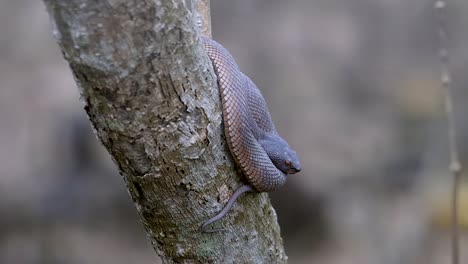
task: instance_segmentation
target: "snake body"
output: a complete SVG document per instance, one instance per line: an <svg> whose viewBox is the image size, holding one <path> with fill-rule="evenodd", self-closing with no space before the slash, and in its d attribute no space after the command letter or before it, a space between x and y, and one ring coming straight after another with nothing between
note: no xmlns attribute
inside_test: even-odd
<svg viewBox="0 0 468 264"><path fill-rule="evenodd" d="M203 227L222 218L242 193L254 189L259 192L271 192L284 185L288 174L293 174L301 170L300 165L296 152L280 137L276 130L270 115L265 101L260 91L247 75L241 72L232 55L220 44L209 38L201 37L202 44L213 65L221 95L223 122L226 138L231 155L244 173L251 188L242 186L233 194L225 208L216 216L205 222Z"/></svg>

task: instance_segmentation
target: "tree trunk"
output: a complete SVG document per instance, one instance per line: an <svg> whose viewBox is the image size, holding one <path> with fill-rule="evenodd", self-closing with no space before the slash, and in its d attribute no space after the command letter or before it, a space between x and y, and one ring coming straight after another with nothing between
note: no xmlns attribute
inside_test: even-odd
<svg viewBox="0 0 468 264"><path fill-rule="evenodd" d="M226 218L215 226L223 224L228 231L210 234L202 233L198 230L202 222L220 211L234 190L238 188L245 179L235 166L228 151L223 132L219 93L211 63L199 43L189 1L178 0L114 0L102 1L80 0L44 0L53 25L53 32L74 75L86 111L98 137L112 157L123 178L154 248L166 263L285 263L286 259L274 210L271 206L267 194L247 194L240 199Z"/></svg>

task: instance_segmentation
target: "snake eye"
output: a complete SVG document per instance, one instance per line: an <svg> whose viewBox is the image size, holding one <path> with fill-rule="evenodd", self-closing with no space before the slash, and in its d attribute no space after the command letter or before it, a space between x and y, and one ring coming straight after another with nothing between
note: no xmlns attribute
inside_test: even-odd
<svg viewBox="0 0 468 264"><path fill-rule="evenodd" d="M291 161L287 160L284 162L285 165L289 167L290 166L292 165Z"/></svg>

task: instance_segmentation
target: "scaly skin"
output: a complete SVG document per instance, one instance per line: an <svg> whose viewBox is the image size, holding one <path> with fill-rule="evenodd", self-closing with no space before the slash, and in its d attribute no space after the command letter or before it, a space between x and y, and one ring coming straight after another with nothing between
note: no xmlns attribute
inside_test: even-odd
<svg viewBox="0 0 468 264"><path fill-rule="evenodd" d="M240 71L232 55L220 44L208 38L202 37L203 46L213 65L218 81L221 97L224 129L229 149L235 161L240 167L252 188L241 186L233 195L226 206L219 214L205 222L202 227L202 231L207 231L206 226L224 217L239 196L246 191L271 192L285 184L287 174L293 174L300 171L300 165L296 153L277 133L268 110L266 103L260 91L250 79Z"/></svg>

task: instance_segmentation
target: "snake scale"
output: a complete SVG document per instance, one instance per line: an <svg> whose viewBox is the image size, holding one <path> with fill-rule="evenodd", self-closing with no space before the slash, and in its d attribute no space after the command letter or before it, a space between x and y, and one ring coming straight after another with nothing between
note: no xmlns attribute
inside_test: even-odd
<svg viewBox="0 0 468 264"><path fill-rule="evenodd" d="M221 95L223 123L229 150L235 161L240 167L246 177L249 184L242 186L235 191L222 211L215 216L204 222L202 226L202 231L207 232L219 231L219 229L207 230L208 225L224 217L241 194L248 191L271 192L284 185L288 174L293 174L299 172L301 168L296 152L292 149L285 140L280 137L276 130L270 115L265 101L260 91L247 75L241 72L232 55L222 45L207 37L201 37L202 44L213 65Z"/></svg>

